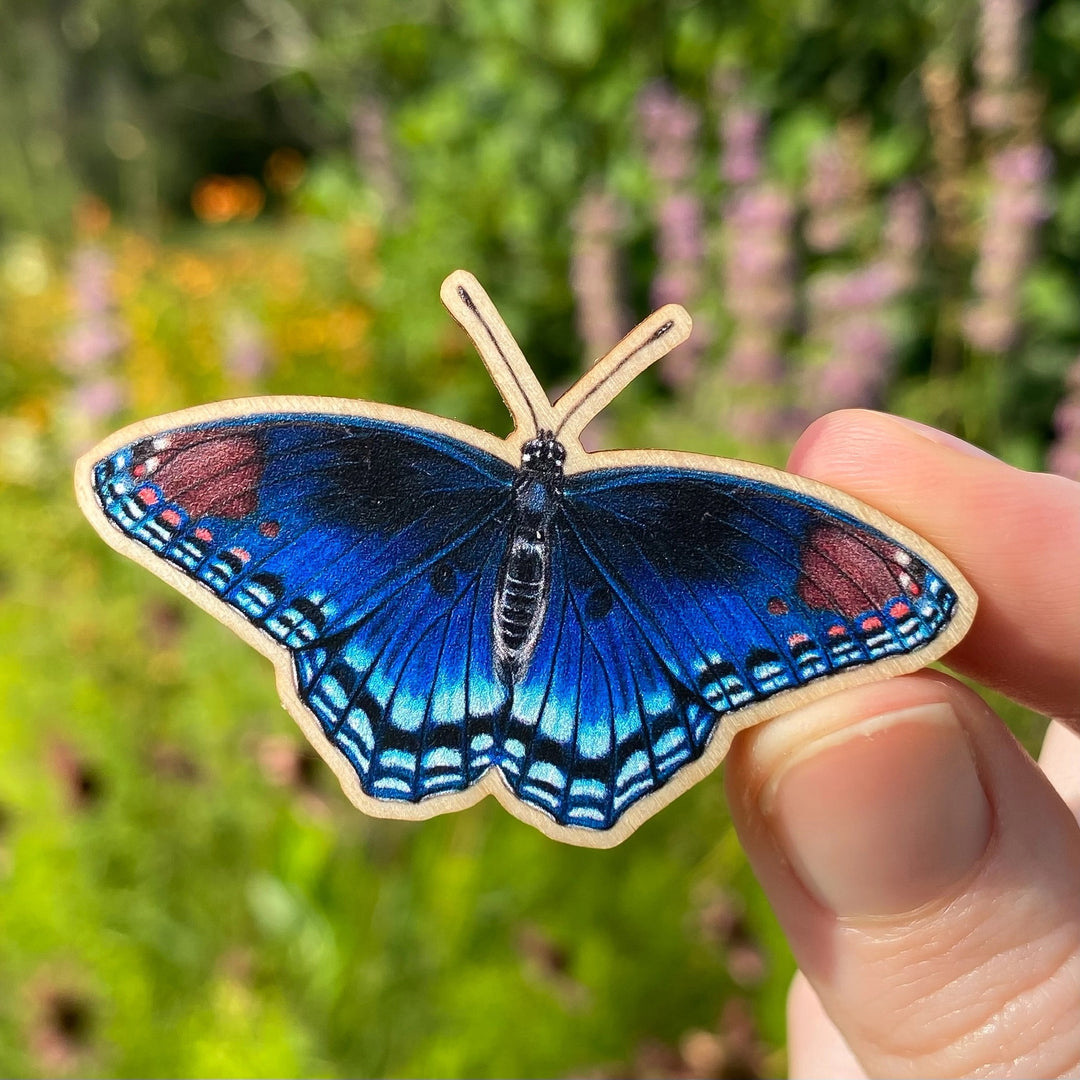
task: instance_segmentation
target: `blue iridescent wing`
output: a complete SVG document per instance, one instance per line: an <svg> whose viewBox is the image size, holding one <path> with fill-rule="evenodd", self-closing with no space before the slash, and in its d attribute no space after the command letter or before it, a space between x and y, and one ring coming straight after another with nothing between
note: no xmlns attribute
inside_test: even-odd
<svg viewBox="0 0 1080 1080"><path fill-rule="evenodd" d="M502 767L518 796L565 824L609 830L632 804L662 787L684 766L702 756L723 718L777 694L882 657L916 651L935 637L948 622L957 597L938 573L911 551L875 529L815 499L756 480L726 474L661 467L626 467L568 476L554 550L552 590L547 620L524 683L515 690Z"/></svg>
<svg viewBox="0 0 1080 1080"><path fill-rule="evenodd" d="M418 428L356 416L268 414L182 427L124 447L95 466L93 484L101 509L117 528L202 585L292 654L298 695L317 718L325 734L351 762L367 795L409 801L470 786L491 764L498 717L505 711L507 692L492 670L491 605L514 471L508 464L462 441Z"/></svg>

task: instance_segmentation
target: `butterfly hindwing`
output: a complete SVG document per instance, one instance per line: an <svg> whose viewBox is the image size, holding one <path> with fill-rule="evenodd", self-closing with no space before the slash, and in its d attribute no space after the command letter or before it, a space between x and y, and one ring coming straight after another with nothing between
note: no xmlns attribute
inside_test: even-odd
<svg viewBox="0 0 1080 1080"><path fill-rule="evenodd" d="M567 823L609 829L629 806L664 786L680 768L701 756L724 716L843 670L922 648L948 623L957 596L934 570L902 544L820 500L758 480L701 470L639 466L580 473L566 478L548 619L525 684L514 696L511 729L537 731L533 744L507 744L508 772L520 797Z"/></svg>
<svg viewBox="0 0 1080 1080"><path fill-rule="evenodd" d="M416 428L357 416L267 414L181 427L123 447L96 465L93 484L100 507L117 528L205 588L291 652L299 697L354 768L364 793L376 798L412 801L469 786L490 765L497 721L507 693L493 673L490 607L513 469L502 460L457 439Z"/></svg>
<svg viewBox="0 0 1080 1080"><path fill-rule="evenodd" d="M375 798L416 802L429 796L462 790L477 781L493 762L496 736L507 701L507 690L493 672L490 606L498 564L498 537L489 527L442 552L433 569L403 577L400 585L370 608L338 639L309 646L295 653L301 697L317 717L326 736L346 755L359 776L364 792Z"/></svg>
<svg viewBox="0 0 1080 1080"><path fill-rule="evenodd" d="M716 717L694 692L689 669L664 642L656 640L642 621L634 598L625 591L622 571L593 559L565 518L560 522L554 556L552 595L545 627L525 681L515 689L503 770L519 797L552 815L560 823L594 829L610 829L633 801L666 783L686 763L701 754Z"/></svg>

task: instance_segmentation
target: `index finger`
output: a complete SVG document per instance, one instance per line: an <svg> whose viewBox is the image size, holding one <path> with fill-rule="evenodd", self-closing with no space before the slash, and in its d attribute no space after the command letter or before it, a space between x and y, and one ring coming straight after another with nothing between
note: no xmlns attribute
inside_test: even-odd
<svg viewBox="0 0 1080 1080"><path fill-rule="evenodd" d="M1030 707L1080 726L1080 484L1058 476L1018 470L955 438L917 424L876 412L849 410L829 414L812 424L796 443L789 460L789 470L847 491L918 532L953 559L980 596L972 631L947 655L948 664Z"/></svg>

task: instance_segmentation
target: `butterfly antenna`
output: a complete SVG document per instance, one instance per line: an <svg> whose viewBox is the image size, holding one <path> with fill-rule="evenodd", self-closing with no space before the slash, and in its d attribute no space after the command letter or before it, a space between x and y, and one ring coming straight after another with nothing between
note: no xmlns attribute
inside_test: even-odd
<svg viewBox="0 0 1080 1080"><path fill-rule="evenodd" d="M688 313L679 305L669 304L655 312L624 337L611 351L595 363L555 404L554 410L558 419L553 431L564 442L577 437L587 424L641 372L686 340L691 333L692 321Z"/></svg>
<svg viewBox="0 0 1080 1080"><path fill-rule="evenodd" d="M545 392L510 332L483 288L470 273L458 269L445 279L440 290L441 299L451 314L471 338L500 394L514 419L516 428L530 438L542 430L552 430L555 425L555 414Z"/></svg>

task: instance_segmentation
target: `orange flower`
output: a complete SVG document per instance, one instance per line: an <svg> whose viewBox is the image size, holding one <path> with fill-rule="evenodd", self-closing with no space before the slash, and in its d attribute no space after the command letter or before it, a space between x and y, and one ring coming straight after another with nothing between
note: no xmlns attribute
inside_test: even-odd
<svg viewBox="0 0 1080 1080"><path fill-rule="evenodd" d="M233 220L251 220L259 214L265 202L265 192L256 180L248 176L232 176L212 175L200 179L193 189L191 201L194 212L199 219L209 224L223 224Z"/></svg>

